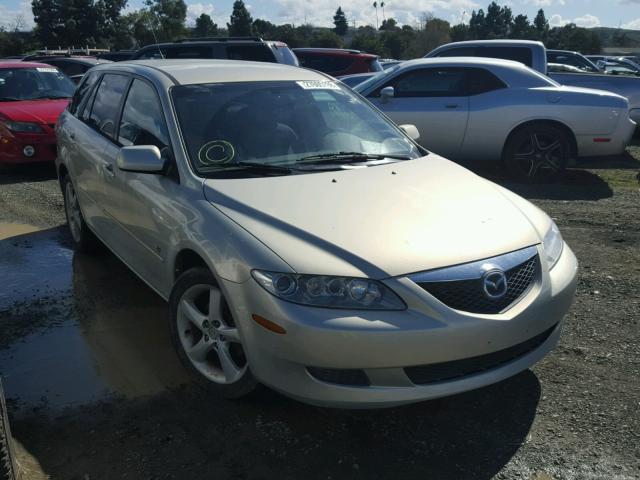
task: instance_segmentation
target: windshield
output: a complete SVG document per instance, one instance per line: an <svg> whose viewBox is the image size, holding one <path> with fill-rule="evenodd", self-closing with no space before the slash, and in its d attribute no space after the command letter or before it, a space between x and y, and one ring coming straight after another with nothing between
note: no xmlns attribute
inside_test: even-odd
<svg viewBox="0 0 640 480"><path fill-rule="evenodd" d="M348 89L331 80L311 81L241 82L235 83L174 86L171 92L179 123L191 162L198 173L205 176L219 173L225 170L261 166L274 167L269 170L306 169L314 163L332 163L333 168L340 168L339 164L356 162L376 164L389 158L418 158L422 155L418 147L395 126ZM369 159L366 155L379 157Z"/></svg>
<svg viewBox="0 0 640 480"><path fill-rule="evenodd" d="M379 79L383 76L391 73L395 71L400 68L400 64L397 64L386 69L382 72L378 73L364 81L354 86L353 89L357 92L362 92L366 90L370 86L378 82Z"/></svg>
<svg viewBox="0 0 640 480"><path fill-rule="evenodd" d="M0 101L12 101L55 98L68 98L72 96L75 89L75 84L66 76L54 67L38 67L34 68L14 68L0 69Z"/></svg>

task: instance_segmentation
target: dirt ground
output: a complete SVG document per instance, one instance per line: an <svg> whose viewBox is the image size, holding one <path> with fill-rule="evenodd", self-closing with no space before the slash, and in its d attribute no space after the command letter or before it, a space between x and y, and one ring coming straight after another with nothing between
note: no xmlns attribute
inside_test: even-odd
<svg viewBox="0 0 640 480"><path fill-rule="evenodd" d="M217 399L195 385L181 367L169 343L166 304L110 254L92 257L72 253L64 223L61 194L51 168L23 169L0 177L0 366L24 479L54 478L68 480L123 479L353 479L598 479L623 480L640 478L640 187L636 176L640 168L640 146L634 146L624 157L596 160L583 169L572 169L562 183L524 186L493 178L537 204L554 217L580 262L580 280L576 300L567 318L558 348L529 371L495 385L456 396L388 410L346 411L310 407L265 390L248 400L234 402Z"/></svg>

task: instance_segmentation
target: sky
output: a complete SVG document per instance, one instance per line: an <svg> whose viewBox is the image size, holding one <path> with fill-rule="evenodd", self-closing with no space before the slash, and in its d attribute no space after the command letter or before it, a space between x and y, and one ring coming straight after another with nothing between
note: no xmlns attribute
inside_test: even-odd
<svg viewBox="0 0 640 480"><path fill-rule="evenodd" d="M505 0L497 3L510 7L515 15L525 13L531 21L539 8L543 8L551 26L560 26L570 22L585 27L608 26L640 30L640 0ZM372 5L374 0L244 0L253 17L265 19L278 24L285 23L301 24L308 23L320 26L330 26L334 12L340 5L345 12L350 23L359 26L368 24L376 25L376 12ZM401 24L417 25L425 12L429 12L454 24L467 22L472 11L481 8L485 9L491 0L390 0L385 2L384 16L394 18ZM185 0L188 6L188 23L192 25L196 17L203 13L209 14L217 24L223 26L227 22L232 9L233 0L218 0L211 2L200 0ZM0 0L0 25L10 26L17 15L23 15L27 28L33 25L30 0ZM142 0L130 0L127 9L135 9L141 6ZM382 22L383 14L382 9L378 8L378 21Z"/></svg>

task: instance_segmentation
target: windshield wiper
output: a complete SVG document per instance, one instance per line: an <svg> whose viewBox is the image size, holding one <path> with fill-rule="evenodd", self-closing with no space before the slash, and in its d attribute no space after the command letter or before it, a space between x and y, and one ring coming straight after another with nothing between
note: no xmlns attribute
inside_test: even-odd
<svg viewBox="0 0 640 480"><path fill-rule="evenodd" d="M288 167L264 163L252 162L239 161L232 164L231 163L231 167L235 165L269 173L273 173L292 174L293 169Z"/></svg>
<svg viewBox="0 0 640 480"><path fill-rule="evenodd" d="M387 159L400 160L410 160L412 157L405 155L375 154L359 152L350 152L340 151L342 152L337 152L313 155L304 157L297 160L299 162L312 162L317 161L331 163L358 163L369 160L383 160Z"/></svg>
<svg viewBox="0 0 640 480"><path fill-rule="evenodd" d="M29 100L44 99L64 99L71 98L71 96L67 95L48 95L44 94L46 95L42 95L30 98Z"/></svg>

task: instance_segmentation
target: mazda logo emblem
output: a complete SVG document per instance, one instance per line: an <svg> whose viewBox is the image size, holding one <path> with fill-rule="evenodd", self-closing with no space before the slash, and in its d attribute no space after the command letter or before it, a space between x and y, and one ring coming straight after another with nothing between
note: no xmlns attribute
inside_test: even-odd
<svg viewBox="0 0 640 480"><path fill-rule="evenodd" d="M506 294L508 289L508 283L506 275L502 270L497 269L493 269L486 272L482 277L483 290L485 294L489 299L496 300L503 298Z"/></svg>

